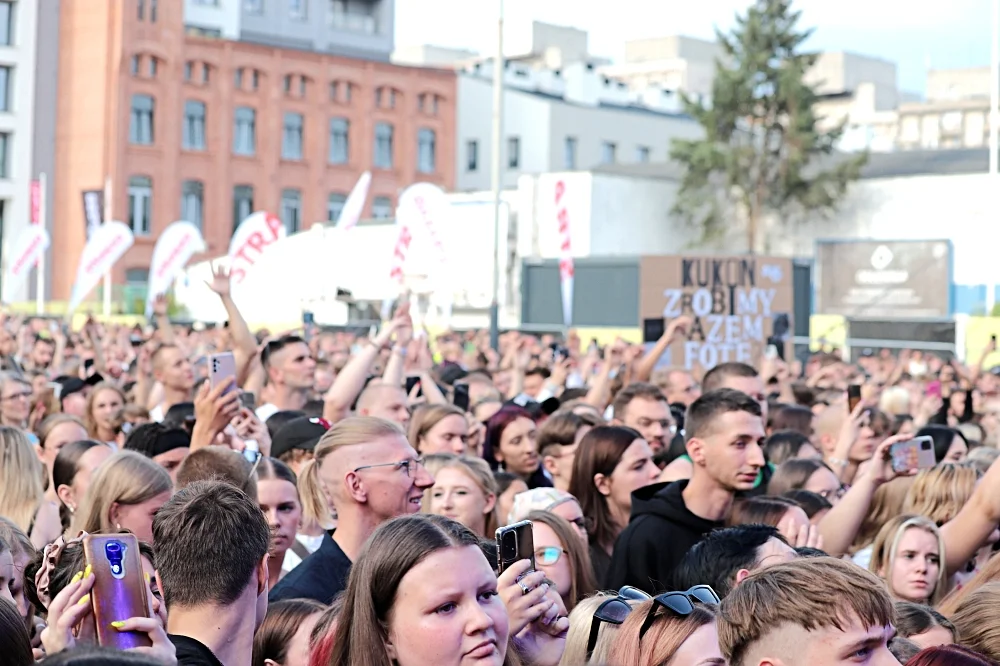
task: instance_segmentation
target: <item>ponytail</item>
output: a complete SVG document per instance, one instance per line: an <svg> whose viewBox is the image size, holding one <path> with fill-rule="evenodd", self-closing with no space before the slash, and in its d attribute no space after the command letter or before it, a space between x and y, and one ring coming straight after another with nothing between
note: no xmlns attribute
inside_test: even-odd
<svg viewBox="0 0 1000 666"><path fill-rule="evenodd" d="M316 525L325 530L333 529L335 521L330 502L322 486L319 476L320 461L315 458L306 462L299 473L298 484L298 490L302 507L302 523L304 530Z"/></svg>

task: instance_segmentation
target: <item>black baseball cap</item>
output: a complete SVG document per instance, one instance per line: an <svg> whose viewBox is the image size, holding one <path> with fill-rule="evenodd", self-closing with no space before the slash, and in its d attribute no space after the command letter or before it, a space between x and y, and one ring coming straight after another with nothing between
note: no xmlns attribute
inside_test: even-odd
<svg viewBox="0 0 1000 666"><path fill-rule="evenodd" d="M297 449L312 451L325 433L330 427L330 423L321 418L309 417L300 417L290 421L278 430L272 440L271 457L277 458L290 451Z"/></svg>
<svg viewBox="0 0 1000 666"><path fill-rule="evenodd" d="M84 390L85 388L94 386L104 380L103 377L96 373L85 380L80 379L76 377L60 377L55 380L61 385L61 389L59 393L60 400L64 399L70 395Z"/></svg>

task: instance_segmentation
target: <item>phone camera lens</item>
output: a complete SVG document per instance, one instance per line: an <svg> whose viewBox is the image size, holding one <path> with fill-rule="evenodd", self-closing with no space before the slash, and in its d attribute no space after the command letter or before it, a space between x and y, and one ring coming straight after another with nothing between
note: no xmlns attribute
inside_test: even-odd
<svg viewBox="0 0 1000 666"><path fill-rule="evenodd" d="M931 442L923 441L921 444L921 449L925 451L926 451L931 449Z"/></svg>
<svg viewBox="0 0 1000 666"><path fill-rule="evenodd" d="M504 535L502 543L502 555L505 560L513 560L517 555L516 535L510 531Z"/></svg>

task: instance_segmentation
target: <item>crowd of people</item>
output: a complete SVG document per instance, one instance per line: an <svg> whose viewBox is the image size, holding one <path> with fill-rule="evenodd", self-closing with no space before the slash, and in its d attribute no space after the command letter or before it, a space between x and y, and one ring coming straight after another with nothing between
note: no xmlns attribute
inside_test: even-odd
<svg viewBox="0 0 1000 666"><path fill-rule="evenodd" d="M229 294L229 275L219 269L210 283L229 313L225 327L175 325L159 300L149 326L128 327L89 320L80 331L45 319L4 315L0 327L0 661L6 665L166 664L230 666L501 666L779 666L1000 664L1000 462L1000 371L983 367L995 343L969 364L915 351L867 351L855 362L825 350L793 362L767 353L756 366L728 362L698 373L661 365L666 348L689 333L690 319L671 320L659 342L646 346L504 332L495 351L483 331L431 333L413 324L405 300L372 335L307 329L289 332L251 331ZM95 613L115 612L104 598L86 546L93 535L124 535L138 539L146 613L111 621L114 631L141 639L133 649L115 649L94 634ZM495 531L530 520L531 554L501 568ZM926 436L933 442L933 466L900 468L891 455L893 445ZM231 352L235 374L216 382L217 354ZM858 385L862 399L850 406L847 389Z"/></svg>

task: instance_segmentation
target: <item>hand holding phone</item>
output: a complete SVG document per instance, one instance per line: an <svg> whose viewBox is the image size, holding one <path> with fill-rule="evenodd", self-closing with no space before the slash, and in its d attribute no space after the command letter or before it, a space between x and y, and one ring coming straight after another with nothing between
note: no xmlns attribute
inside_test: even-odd
<svg viewBox="0 0 1000 666"><path fill-rule="evenodd" d="M124 631L113 625L134 618L150 618L151 607L148 598L148 587L143 573L137 538L130 534L117 534L105 535L95 534L86 536L83 542L85 559L95 578L93 589L90 594L93 610L95 631L98 644L122 650L139 647L152 647L152 642L148 634L140 631Z"/></svg>

